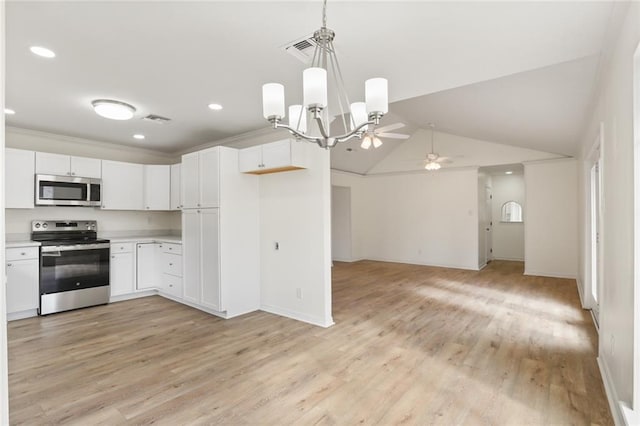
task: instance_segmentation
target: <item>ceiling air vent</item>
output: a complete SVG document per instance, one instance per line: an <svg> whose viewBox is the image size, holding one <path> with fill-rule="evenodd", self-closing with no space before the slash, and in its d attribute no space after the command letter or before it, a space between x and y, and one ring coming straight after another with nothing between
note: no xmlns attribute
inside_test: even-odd
<svg viewBox="0 0 640 426"><path fill-rule="evenodd" d="M297 39L281 47L284 51L295 57L299 60L306 64L310 64L312 60L315 49L317 44L313 38L313 35L309 35L304 37Z"/></svg>
<svg viewBox="0 0 640 426"><path fill-rule="evenodd" d="M162 124L166 123L170 121L170 119L168 118L153 114L146 115L148 116L143 117L143 120L151 121L152 122Z"/></svg>

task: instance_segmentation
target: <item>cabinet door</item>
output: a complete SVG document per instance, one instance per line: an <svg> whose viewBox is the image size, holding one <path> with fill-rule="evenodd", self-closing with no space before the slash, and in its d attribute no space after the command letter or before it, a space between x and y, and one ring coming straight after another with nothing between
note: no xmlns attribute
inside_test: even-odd
<svg viewBox="0 0 640 426"><path fill-rule="evenodd" d="M201 257L202 261L201 270L202 282L201 305L219 311L225 310L222 304L221 295L219 261L219 209L206 209L201 211L201 225L202 229L201 234L202 239L201 246Z"/></svg>
<svg viewBox="0 0 640 426"><path fill-rule="evenodd" d="M170 166L166 165L144 165L144 189L145 209L150 210L169 210L170 206Z"/></svg>
<svg viewBox="0 0 640 426"><path fill-rule="evenodd" d="M99 159L82 157L73 157L73 155L70 159L71 168L70 166L71 175L76 176L90 178L101 178L101 160Z"/></svg>
<svg viewBox="0 0 640 426"><path fill-rule="evenodd" d="M175 164L171 165L170 172L170 210L180 210L181 208L180 188L181 174L181 164Z"/></svg>
<svg viewBox="0 0 640 426"><path fill-rule="evenodd" d="M35 154L33 151L13 149L5 149L5 208L34 208L34 190L35 182L34 178L35 170Z"/></svg>
<svg viewBox="0 0 640 426"><path fill-rule="evenodd" d="M109 210L143 210L144 205L143 201L144 187L144 170L143 165L130 163L110 161L102 161L102 208Z"/></svg>
<svg viewBox="0 0 640 426"><path fill-rule="evenodd" d="M131 252L123 253L114 253L112 249L110 265L110 287L111 297L121 295L134 293L135 284L135 253Z"/></svg>
<svg viewBox="0 0 640 426"><path fill-rule="evenodd" d="M262 145L262 160L264 169L269 169L290 166L291 164L291 141L285 140Z"/></svg>
<svg viewBox="0 0 640 426"><path fill-rule="evenodd" d="M181 166L181 204L183 208L198 208L200 203L199 174L199 158L198 153L192 153L183 156Z"/></svg>
<svg viewBox="0 0 640 426"><path fill-rule="evenodd" d="M260 145L240 150L238 154L239 170L241 172L249 172L258 170L262 168L262 146Z"/></svg>
<svg viewBox="0 0 640 426"><path fill-rule="evenodd" d="M183 296L185 300L194 303L199 303L200 299L200 279L201 237L200 214L198 210L183 210L182 214L183 262Z"/></svg>
<svg viewBox="0 0 640 426"><path fill-rule="evenodd" d="M59 175L70 175L70 157L66 155L55 154L39 152L36 152L36 174Z"/></svg>
<svg viewBox="0 0 640 426"><path fill-rule="evenodd" d="M159 274L158 268L156 262L156 252L159 252L158 248L159 244L149 243L139 243L136 248L137 252L137 256L136 267L137 271L136 278L136 290L145 290L154 289L159 286L158 278Z"/></svg>
<svg viewBox="0 0 640 426"><path fill-rule="evenodd" d="M25 260L11 261L6 264L6 274L7 278L6 287L6 299L7 313L12 313L39 308L39 265L37 259Z"/></svg>
<svg viewBox="0 0 640 426"><path fill-rule="evenodd" d="M219 148L213 148L199 152L199 171L200 193L200 202L199 207L203 207L210 208L219 206Z"/></svg>

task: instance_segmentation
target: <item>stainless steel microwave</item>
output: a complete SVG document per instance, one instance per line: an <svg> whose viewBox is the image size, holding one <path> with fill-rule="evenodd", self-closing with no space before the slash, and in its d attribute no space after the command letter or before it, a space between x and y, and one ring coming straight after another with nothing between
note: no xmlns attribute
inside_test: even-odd
<svg viewBox="0 0 640 426"><path fill-rule="evenodd" d="M73 176L38 175L35 175L35 204L46 206L101 206L101 179L77 177Z"/></svg>

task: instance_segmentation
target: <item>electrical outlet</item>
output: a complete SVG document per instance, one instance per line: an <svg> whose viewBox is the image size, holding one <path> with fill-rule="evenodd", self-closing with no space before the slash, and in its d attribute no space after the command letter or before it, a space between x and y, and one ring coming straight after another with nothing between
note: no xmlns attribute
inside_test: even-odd
<svg viewBox="0 0 640 426"><path fill-rule="evenodd" d="M303 295L302 288L296 288L296 297L301 300L303 299Z"/></svg>
<svg viewBox="0 0 640 426"><path fill-rule="evenodd" d="M279 250L279 242L275 242L275 250Z"/></svg>

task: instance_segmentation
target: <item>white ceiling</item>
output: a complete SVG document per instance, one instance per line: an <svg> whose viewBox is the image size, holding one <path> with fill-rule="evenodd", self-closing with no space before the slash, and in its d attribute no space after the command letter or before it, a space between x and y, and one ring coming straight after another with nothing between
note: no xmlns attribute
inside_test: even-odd
<svg viewBox="0 0 640 426"><path fill-rule="evenodd" d="M173 153L267 126L261 115L261 85L271 80L285 83L289 103L301 100L301 73L305 65L283 52L280 46L314 31L320 25L321 1L270 2L49 2L8 2L6 40L6 105L18 112L7 118L7 125L160 150ZM589 94L587 89L595 83L598 57L610 26L613 2L355 2L328 1L328 26L337 32L335 44L352 101L363 97L364 80L376 75L389 78L391 110L416 128L431 120L451 133L569 155L576 151L573 144ZM401 144L390 140L379 152L340 151L331 157L337 168L362 172L370 169ZM126 122L108 121L95 115L88 104L95 98L115 98L137 106L136 118ZM37 57L27 50L32 44L52 48L58 55L53 61ZM149 112L169 117L173 121L163 126L138 119ZM225 110L215 113L206 108L209 102L221 103ZM146 141L132 140L133 133L145 133ZM544 114L546 105L556 106Z"/></svg>

